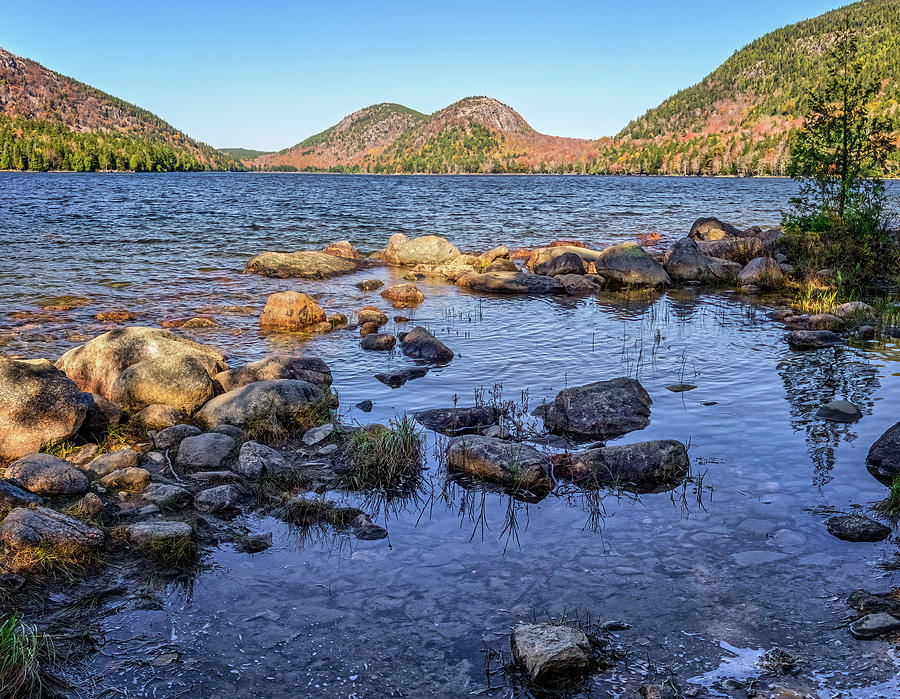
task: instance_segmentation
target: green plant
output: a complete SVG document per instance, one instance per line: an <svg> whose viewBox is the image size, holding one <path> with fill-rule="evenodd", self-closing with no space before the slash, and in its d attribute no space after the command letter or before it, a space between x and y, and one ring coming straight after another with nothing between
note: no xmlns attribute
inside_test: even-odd
<svg viewBox="0 0 900 699"><path fill-rule="evenodd" d="M63 459L67 458L67 457L78 448L72 440L64 440L53 444L45 445L42 449L43 452Z"/></svg>
<svg viewBox="0 0 900 699"><path fill-rule="evenodd" d="M262 416L250 421L245 428L247 439L266 444L275 444L284 441L309 429L335 420L335 411L340 403L337 394L329 390L323 397L310 402L298 409L285 416L278 417L270 414Z"/></svg>
<svg viewBox="0 0 900 699"><path fill-rule="evenodd" d="M147 437L147 425L139 415L131 414L126 420L115 425L110 425L102 432L95 436L99 453L105 453L124 448L131 442L144 441Z"/></svg>
<svg viewBox="0 0 900 699"><path fill-rule="evenodd" d="M192 568L198 562L198 546L193 537L176 537L178 538L154 539L135 547L136 551L148 557L155 563L169 570L182 571Z"/></svg>
<svg viewBox="0 0 900 699"><path fill-rule="evenodd" d="M886 498L876 505L875 509L879 512L886 515L900 515L900 477L896 477L892 482L889 488L889 493Z"/></svg>
<svg viewBox="0 0 900 699"><path fill-rule="evenodd" d="M72 578L83 572L85 568L98 562L99 555L94 551L42 543L37 545L23 548L15 551L7 559L12 569Z"/></svg>
<svg viewBox="0 0 900 699"><path fill-rule="evenodd" d="M392 419L387 426L377 424L362 428L353 434L349 443L351 467L345 478L346 485L352 489L378 488L387 491L402 490L420 475L422 462L422 438L412 417L405 415L401 418Z"/></svg>
<svg viewBox="0 0 900 699"><path fill-rule="evenodd" d="M35 626L24 623L14 614L0 617L0 699L14 699L37 698L47 696L52 688L60 688L61 682L51 674L47 668L53 664L54 651L51 639L45 635L38 632Z"/></svg>

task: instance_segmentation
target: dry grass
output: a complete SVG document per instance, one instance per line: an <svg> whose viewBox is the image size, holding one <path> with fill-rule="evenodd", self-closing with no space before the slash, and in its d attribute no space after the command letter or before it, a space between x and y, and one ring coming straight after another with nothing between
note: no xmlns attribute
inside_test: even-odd
<svg viewBox="0 0 900 699"><path fill-rule="evenodd" d="M279 419L271 415L265 416L251 422L244 428L248 440L256 441L263 444L278 444L307 430L335 420L335 411L339 404L338 395L330 391L323 398L309 403L285 418Z"/></svg>
<svg viewBox="0 0 900 699"><path fill-rule="evenodd" d="M84 573L86 569L98 563L101 556L95 551L63 547L44 543L34 546L22 548L10 554L7 560L10 567L14 570L36 574L44 574L56 577L74 578Z"/></svg>

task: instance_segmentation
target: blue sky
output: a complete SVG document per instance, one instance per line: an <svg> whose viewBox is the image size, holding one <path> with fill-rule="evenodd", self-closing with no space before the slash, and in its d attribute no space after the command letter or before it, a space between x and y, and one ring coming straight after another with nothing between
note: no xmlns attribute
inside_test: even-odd
<svg viewBox="0 0 900 699"><path fill-rule="evenodd" d="M0 46L153 111L189 135L218 147L239 146L268 149L283 148L327 127L357 108L381 101L398 102L429 113L467 95L488 94L514 107L539 131L562 136L595 137L614 134L628 122L675 91L698 81L738 48L769 31L846 4L821 0L758 0L750 2L643 0L639 2L426 2L167 2L12 2L0 2Z"/></svg>

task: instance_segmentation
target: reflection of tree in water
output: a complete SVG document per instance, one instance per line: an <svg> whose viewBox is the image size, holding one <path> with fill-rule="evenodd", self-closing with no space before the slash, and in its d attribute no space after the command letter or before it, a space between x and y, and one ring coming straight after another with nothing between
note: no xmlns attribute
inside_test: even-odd
<svg viewBox="0 0 900 699"><path fill-rule="evenodd" d="M835 463L835 451L840 442L852 442L857 436L854 424L832 423L814 415L821 405L834 400L846 400L852 402L867 416L873 411L873 393L880 385L876 369L872 365L859 360L858 356L841 348L811 352L796 352L778 364L777 369L782 378L790 407L791 423L795 430L805 430L808 450L815 469L814 484L821 488L833 478L830 473Z"/></svg>

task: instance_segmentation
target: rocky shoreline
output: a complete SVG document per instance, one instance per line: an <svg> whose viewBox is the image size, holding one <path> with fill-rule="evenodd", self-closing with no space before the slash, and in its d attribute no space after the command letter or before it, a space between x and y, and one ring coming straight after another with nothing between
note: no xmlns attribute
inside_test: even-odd
<svg viewBox="0 0 900 699"><path fill-rule="evenodd" d="M539 432L523 435L522 416L501 405L439 406L385 426L343 424L328 362L318 357L279 355L234 367L221 349L186 339L175 331L215 321L197 316L169 329L128 325L106 332L50 361L0 358L0 544L0 598L16 600L19 591L41 585L55 566L102 568L111 561L147 562L172 572L196 562L199 548L231 540L251 554L268 546L233 524L235 514L254 511L273 513L291 524L333 526L366 541L389 535L363 510L334 506L329 493L377 490L393 493L409 488L424 464L419 430L427 429L444 436L439 464L449 474L497 488L526 501L541 500L562 481L576 488L653 492L674 488L692 475L687 446L670 438L612 446L605 442L645 428L651 420L653 399L638 381L624 376L565 389L533 411ZM366 259L347 242L332 243L321 251L264 252L249 260L245 272L283 279L325 279L386 265L404 270L404 281L385 287L380 279L361 281L357 288L382 300L349 313L327 313L312 296L295 290L271 294L258 321L261 332L357 333L362 350L401 352L414 366L375 378L397 388L456 358L454 350L421 325L395 335L382 331L389 321L385 305L396 311L417 307L426 297L415 281L434 278L474 294L537 294L579 296L681 285L738 289L745 295L781 289L792 267L779 249L780 230L741 230L715 219L702 219L664 252L630 242L595 251L569 240L533 250L494 249L477 254L465 254L442 237L393 235L384 249ZM517 626L511 638L513 656L532 682L554 681L594 670L597 641L576 627L558 624ZM811 316L775 307L770 316L785 325L785 341L796 352L823 349L889 332L871 307L856 301ZM900 631L900 612L887 605L850 603L861 615L848 627L856 638L875 638ZM889 485L900 473L900 422L873 444L867 462L872 475ZM857 519L829 521L828 530L841 539L860 542L884 539L892 530L857 514ZM826 419L853 421L855 406L827 404ZM110 322L129 322L131 318L109 315Z"/></svg>

